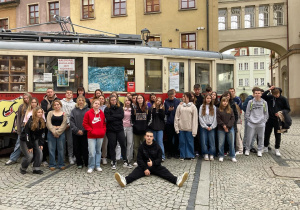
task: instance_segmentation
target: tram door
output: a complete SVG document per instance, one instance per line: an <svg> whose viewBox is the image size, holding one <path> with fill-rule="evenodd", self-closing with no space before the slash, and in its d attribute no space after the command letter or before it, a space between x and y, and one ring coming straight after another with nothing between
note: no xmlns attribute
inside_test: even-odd
<svg viewBox="0 0 300 210"><path fill-rule="evenodd" d="M195 84L200 84L201 86L202 91L205 91L205 89L207 86L211 86L210 81L210 64L204 63L196 63L195 66Z"/></svg>

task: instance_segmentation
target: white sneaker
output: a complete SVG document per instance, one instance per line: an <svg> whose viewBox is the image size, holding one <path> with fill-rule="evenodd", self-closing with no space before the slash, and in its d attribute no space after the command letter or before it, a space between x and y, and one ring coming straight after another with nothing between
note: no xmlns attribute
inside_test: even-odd
<svg viewBox="0 0 300 210"><path fill-rule="evenodd" d="M41 165L43 165L45 167L49 166L48 162L46 161L44 161L44 163L43 161Z"/></svg>
<svg viewBox="0 0 300 210"><path fill-rule="evenodd" d="M208 154L205 154L204 156L204 160L207 161L209 160Z"/></svg>
<svg viewBox="0 0 300 210"><path fill-rule="evenodd" d="M69 163L72 165L74 165L74 161L72 157L69 157Z"/></svg>
<svg viewBox="0 0 300 210"><path fill-rule="evenodd" d="M268 147L264 147L263 152L266 153L268 152Z"/></svg>
<svg viewBox="0 0 300 210"><path fill-rule="evenodd" d="M262 157L262 151L258 151L257 154L258 157Z"/></svg>
<svg viewBox="0 0 300 210"><path fill-rule="evenodd" d="M250 150L245 150L245 156L249 156L250 152Z"/></svg>
<svg viewBox="0 0 300 210"><path fill-rule="evenodd" d="M116 165L114 163L111 167L111 169L116 170Z"/></svg>
<svg viewBox="0 0 300 210"><path fill-rule="evenodd" d="M233 161L231 162L237 162L237 159L235 158L230 159Z"/></svg>
<svg viewBox="0 0 300 210"><path fill-rule="evenodd" d="M127 184L125 177L119 174L120 173L115 173L115 178L121 187L125 187Z"/></svg>
<svg viewBox="0 0 300 210"><path fill-rule="evenodd" d="M101 167L97 167L96 170L100 172L102 172L102 168Z"/></svg>
<svg viewBox="0 0 300 210"><path fill-rule="evenodd" d="M124 162L123 167L125 168L129 168L130 169L134 167L130 164L126 162Z"/></svg>
<svg viewBox="0 0 300 210"><path fill-rule="evenodd" d="M236 155L242 155L244 153L242 151L238 151L237 150Z"/></svg>
<svg viewBox="0 0 300 210"><path fill-rule="evenodd" d="M102 162L104 166L105 165L107 164L107 159L106 158L102 158Z"/></svg>
<svg viewBox="0 0 300 210"><path fill-rule="evenodd" d="M275 155L277 156L281 156L279 149L275 149Z"/></svg>
<svg viewBox="0 0 300 210"><path fill-rule="evenodd" d="M214 160L214 156L212 155L210 155L210 161L213 161Z"/></svg>
<svg viewBox="0 0 300 210"><path fill-rule="evenodd" d="M17 162L10 160L9 160L4 164L7 165L11 165Z"/></svg>
<svg viewBox="0 0 300 210"><path fill-rule="evenodd" d="M180 187L182 187L183 183L187 180L188 176L188 173L186 172L185 171L182 175L177 177L177 180L176 184Z"/></svg>
<svg viewBox="0 0 300 210"><path fill-rule="evenodd" d="M220 157L219 160L219 162L223 162L224 158L222 157Z"/></svg>
<svg viewBox="0 0 300 210"><path fill-rule="evenodd" d="M134 161L133 166L138 166L137 162L135 162Z"/></svg>
<svg viewBox="0 0 300 210"><path fill-rule="evenodd" d="M93 171L92 167L91 169L90 167L87 171L87 173L92 173Z"/></svg>

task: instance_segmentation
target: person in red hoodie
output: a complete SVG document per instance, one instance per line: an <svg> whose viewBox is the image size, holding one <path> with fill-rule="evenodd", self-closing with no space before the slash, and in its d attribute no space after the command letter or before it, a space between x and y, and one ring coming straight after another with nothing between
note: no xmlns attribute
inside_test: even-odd
<svg viewBox="0 0 300 210"><path fill-rule="evenodd" d="M104 136L106 132L106 127L105 116L103 112L99 109L100 105L100 101L99 99L95 99L92 103L92 109L91 109L84 115L83 124L84 129L87 131L88 142L89 158L89 164L87 173L92 173L95 167L97 171L101 172L102 170L100 166L101 156L101 149L103 141Z"/></svg>

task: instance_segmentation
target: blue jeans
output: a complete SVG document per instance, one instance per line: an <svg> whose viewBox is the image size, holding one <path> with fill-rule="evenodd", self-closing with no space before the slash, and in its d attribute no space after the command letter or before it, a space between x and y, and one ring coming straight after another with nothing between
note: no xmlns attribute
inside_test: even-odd
<svg viewBox="0 0 300 210"><path fill-rule="evenodd" d="M222 130L218 130L219 149L219 155L220 157L224 157L224 148L225 140L226 138L229 145L229 148L230 154L229 154L232 159L233 157L234 159L235 155L234 140L232 136L232 132L233 128L228 132L226 132Z"/></svg>
<svg viewBox="0 0 300 210"><path fill-rule="evenodd" d="M180 158L194 158L194 138L192 134L192 132L188 131L180 131L179 134L179 142Z"/></svg>
<svg viewBox="0 0 300 210"><path fill-rule="evenodd" d="M89 159L89 168L94 169L94 168L98 168L100 167L101 155L101 151L103 140L103 138L97 138L93 139L89 138L88 141Z"/></svg>
<svg viewBox="0 0 300 210"><path fill-rule="evenodd" d="M203 128L200 125L200 138L202 153L204 155L206 154L215 155L216 150L215 145L215 130L213 129L209 131L207 129ZM209 144L209 148L208 150L208 146Z"/></svg>
<svg viewBox="0 0 300 210"><path fill-rule="evenodd" d="M17 140L15 145L14 150L11 154L10 156L10 160L16 162L20 156L21 152L20 147L20 135L18 135ZM23 131L23 128L22 129Z"/></svg>
<svg viewBox="0 0 300 210"><path fill-rule="evenodd" d="M161 148L162 152L162 159L165 159L164 145L163 142L163 130L157 131L152 130L154 136L154 140L158 143Z"/></svg>
<svg viewBox="0 0 300 210"><path fill-rule="evenodd" d="M49 167L56 167L55 154L56 149L57 147L58 157L58 167L60 168L64 166L65 166L64 161L64 156L65 138L65 133L63 133L57 138L53 136L52 132L48 131L47 140L48 140L49 156Z"/></svg>

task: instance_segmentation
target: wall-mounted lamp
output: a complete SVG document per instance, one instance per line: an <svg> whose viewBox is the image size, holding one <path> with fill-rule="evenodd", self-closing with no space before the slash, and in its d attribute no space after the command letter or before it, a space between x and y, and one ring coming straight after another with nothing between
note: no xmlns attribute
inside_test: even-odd
<svg viewBox="0 0 300 210"><path fill-rule="evenodd" d="M205 27L197 27L197 30L205 30Z"/></svg>
<svg viewBox="0 0 300 210"><path fill-rule="evenodd" d="M146 28L142 29L141 31L142 41L143 39L146 45L147 45L148 40L150 36L150 31Z"/></svg>
<svg viewBox="0 0 300 210"><path fill-rule="evenodd" d="M172 42L172 39L168 39L169 42Z"/></svg>

